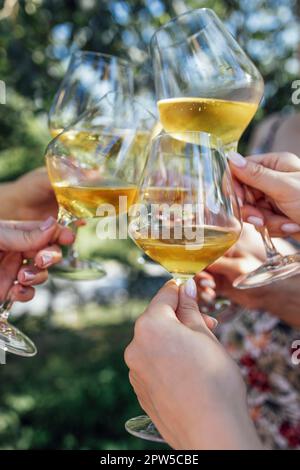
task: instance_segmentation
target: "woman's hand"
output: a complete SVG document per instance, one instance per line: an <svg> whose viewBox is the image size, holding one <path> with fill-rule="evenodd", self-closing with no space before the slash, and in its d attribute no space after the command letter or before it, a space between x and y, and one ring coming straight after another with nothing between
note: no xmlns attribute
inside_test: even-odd
<svg viewBox="0 0 300 470"><path fill-rule="evenodd" d="M34 294L34 290L32 286L40 284L46 281L48 276L47 269L54 264L59 262L62 257L61 251L59 245L65 245L73 243L74 239L74 235L69 229L60 227L54 218L50 217L45 222L0 222L0 303L8 298L14 301L16 300L24 302L31 300ZM23 264L25 259L27 264Z"/></svg>
<svg viewBox="0 0 300 470"><path fill-rule="evenodd" d="M54 192L49 180L46 168L44 167L32 171L28 173L11 183L5 183L1 189L1 198L0 219L11 220L41 220L46 217L50 216L57 217L58 208Z"/></svg>
<svg viewBox="0 0 300 470"><path fill-rule="evenodd" d="M230 166L234 177L239 184L236 186L239 198L243 203L242 214L244 220L259 227L265 225L268 229L271 236L281 237L292 236L296 238L300 238L300 158L293 154L287 153L272 153L261 155L256 155L245 158L234 152L229 153ZM247 185L246 189L242 185Z"/></svg>
<svg viewBox="0 0 300 470"><path fill-rule="evenodd" d="M136 322L134 337L125 352L125 360L130 370L129 377L142 407L150 417L165 440L175 449L249 449L260 448L260 444L247 410L245 387L238 368L225 351L205 323L196 303L197 291L194 280L190 280L179 289L174 281L168 282L154 298L144 313Z"/></svg>

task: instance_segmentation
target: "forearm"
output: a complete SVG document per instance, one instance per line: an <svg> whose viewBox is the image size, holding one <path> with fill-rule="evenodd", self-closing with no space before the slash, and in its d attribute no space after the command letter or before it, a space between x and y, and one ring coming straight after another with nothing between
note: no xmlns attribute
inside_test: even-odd
<svg viewBox="0 0 300 470"><path fill-rule="evenodd" d="M226 409L222 406L216 406L214 410L202 410L202 415L198 417L197 422L194 422L194 426L190 426L191 432L189 431L181 444L180 449L193 450L258 450L263 448L254 426L250 418L245 404L243 410L231 407Z"/></svg>

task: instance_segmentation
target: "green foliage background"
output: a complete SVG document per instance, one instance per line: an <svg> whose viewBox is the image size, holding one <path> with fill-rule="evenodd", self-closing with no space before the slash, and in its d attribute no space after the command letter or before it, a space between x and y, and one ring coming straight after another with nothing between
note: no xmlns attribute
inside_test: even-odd
<svg viewBox="0 0 300 470"><path fill-rule="evenodd" d="M297 58L298 27L296 16L298 5L297 0L206 0L30 0L2 1L0 3L0 79L6 82L7 96L6 105L0 105L0 181L12 180L31 169L43 164L43 151L49 139L47 127L47 111L67 65L71 53L77 49L101 51L126 57L141 67L146 60L149 40L155 29L174 16L188 9L204 6L214 8L257 64L266 79L266 94L261 110L257 113L256 123L265 115L275 111L293 111L291 100L291 83L299 73ZM132 449L157 447L127 436L123 429L125 419L140 412L128 382L127 371L122 359L123 349L131 337L133 321L163 279L149 280L135 262L136 250L129 242L102 244L97 240L91 243L93 230L88 227L79 240L82 251L95 257L113 258L127 269L129 278L128 293L130 299L125 302L107 301L85 303L80 301L74 306L72 321L65 310L57 313L57 306L50 309L41 317L24 316L18 321L38 345L39 355L32 359L9 357L7 366L0 366L0 448L29 449L33 448L96 449ZM50 283L48 290L56 296L57 288ZM244 146L249 134L250 130L244 135Z"/></svg>

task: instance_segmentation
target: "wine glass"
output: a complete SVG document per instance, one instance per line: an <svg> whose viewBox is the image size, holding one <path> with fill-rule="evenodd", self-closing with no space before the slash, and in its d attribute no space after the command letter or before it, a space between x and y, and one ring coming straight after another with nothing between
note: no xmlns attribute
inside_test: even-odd
<svg viewBox="0 0 300 470"><path fill-rule="evenodd" d="M86 128L84 113L96 105L100 99L110 91L119 91L130 96L133 92L133 69L129 62L111 55L87 51L78 51L73 54L66 74L54 98L49 114L49 128L53 137L74 126L78 129L81 125ZM102 266L97 262L90 260L80 259L73 245L65 247L66 255L60 263L51 268L52 275L73 280L89 280L101 278L105 273ZM76 225L72 228L77 231Z"/></svg>
<svg viewBox="0 0 300 470"><path fill-rule="evenodd" d="M30 357L34 356L37 352L36 346L34 344L27 336L14 326L9 323L8 320L13 303L13 302L8 296L7 299L0 303L0 349L14 354L20 356L26 357Z"/></svg>
<svg viewBox="0 0 300 470"><path fill-rule="evenodd" d="M61 225L66 226L81 218L90 218L99 217L113 221L127 214L128 209L133 203L136 196L138 184L145 164L147 148L151 135L140 131L139 125L148 119L153 119L152 115L138 102L117 92L105 95L96 106L84 114L84 121L85 125L71 126L50 142L46 151L46 161L48 172L59 206L58 220ZM120 106L119 113L116 113L116 106ZM118 232L119 236L123 229L122 225ZM97 225L97 234L102 235L99 231ZM105 120L103 113L105 109ZM127 224L125 232L127 235Z"/></svg>
<svg viewBox="0 0 300 470"><path fill-rule="evenodd" d="M221 257L238 240L242 226L239 208L234 191L231 175L222 144L218 137L203 132L182 132L179 141L176 133L161 134L152 140L151 148L140 185L136 203L129 210L129 233L134 241L144 252L168 271L179 285ZM128 420L125 426L129 433L148 440L162 441L150 419L146 415Z"/></svg>
<svg viewBox="0 0 300 470"><path fill-rule="evenodd" d="M132 65L125 60L111 55L88 51L77 51L72 55L68 69L58 90L53 100L48 117L49 127L52 137L55 137L62 132L65 128L74 124L83 113L98 103L100 99L109 92L119 91L125 95L133 95L134 75Z"/></svg>
<svg viewBox="0 0 300 470"><path fill-rule="evenodd" d="M163 128L169 132L176 132L179 139L182 131L202 131L211 132L221 138L227 151L236 151L239 140L255 113L263 94L263 80L259 72L214 12L210 9L202 8L185 13L167 23L155 33L151 41L151 45L160 118ZM242 289L262 286L296 274L300 268L299 262L292 256L282 256L275 248L269 235L268 231L265 227L260 230L267 256L266 262L254 272L236 279L233 286Z"/></svg>

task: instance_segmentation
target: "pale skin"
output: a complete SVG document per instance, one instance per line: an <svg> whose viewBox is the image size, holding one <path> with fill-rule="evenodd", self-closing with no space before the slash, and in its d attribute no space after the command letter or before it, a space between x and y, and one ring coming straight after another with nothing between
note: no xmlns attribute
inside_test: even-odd
<svg viewBox="0 0 300 470"><path fill-rule="evenodd" d="M50 216L57 218L58 208L54 193L49 180L46 168L44 167L32 171L22 176L14 182L4 183L0 184L1 195L0 220L43 220Z"/></svg>
<svg viewBox="0 0 300 470"><path fill-rule="evenodd" d="M261 155L256 155L245 158L232 151L229 155L231 171L235 180L237 193L242 204L242 215L244 220L254 224L258 228L264 225L268 228L270 235L274 237L284 237L291 236L296 239L300 239L300 158L293 154L285 152L270 153Z"/></svg>
<svg viewBox="0 0 300 470"><path fill-rule="evenodd" d="M197 289L194 281L190 280L179 288L174 281L168 282L158 293L136 323L134 337L125 352L125 360L130 370L129 375L131 383L142 407L152 420L165 440L174 448L179 450L208 449L261 449L262 447L247 410L245 386L238 368L220 344L207 326L197 306Z"/></svg>
<svg viewBox="0 0 300 470"><path fill-rule="evenodd" d="M137 323L133 340L125 352L125 360L130 369L130 379L142 407L149 415L167 442L176 449L260 449L261 445L247 411L245 388L237 367L229 357L205 324L197 305L197 289L192 287L191 280L180 289L172 282L160 291ZM271 154L249 157L246 161L236 153L231 159L232 172L236 180L243 207L243 218L248 221L250 216L261 220L260 227L266 224L272 235L299 237L300 231L300 184L300 161L297 156L290 154ZM262 254L246 253L237 247L236 251L221 260L214 276L223 276L223 291L230 290L233 279L240 274L243 266L248 268L250 263L255 268ZM282 305L286 306L286 295L281 299L279 313L274 306L274 291L268 291L272 287L263 287L255 295L251 289L252 302L247 292L236 294L247 296L239 302L248 303L251 308L260 308L259 301L264 309L273 306L274 313L296 326L294 312L290 312L285 308L282 315ZM206 293L214 295L214 287L207 273L199 274L197 282L206 280ZM251 192L252 198L249 205L245 184ZM277 286L278 296L285 290ZM296 292L296 283L291 291Z"/></svg>
<svg viewBox="0 0 300 470"><path fill-rule="evenodd" d="M31 300L34 295L34 290L33 286L40 284L46 281L48 276L48 268L61 260L62 256L59 245L65 245L73 243L74 239L73 233L68 229L59 226L54 218L50 217L47 220L38 222L14 222L0 221L0 302L9 299L25 302ZM29 260L28 264L23 264L23 260Z"/></svg>

